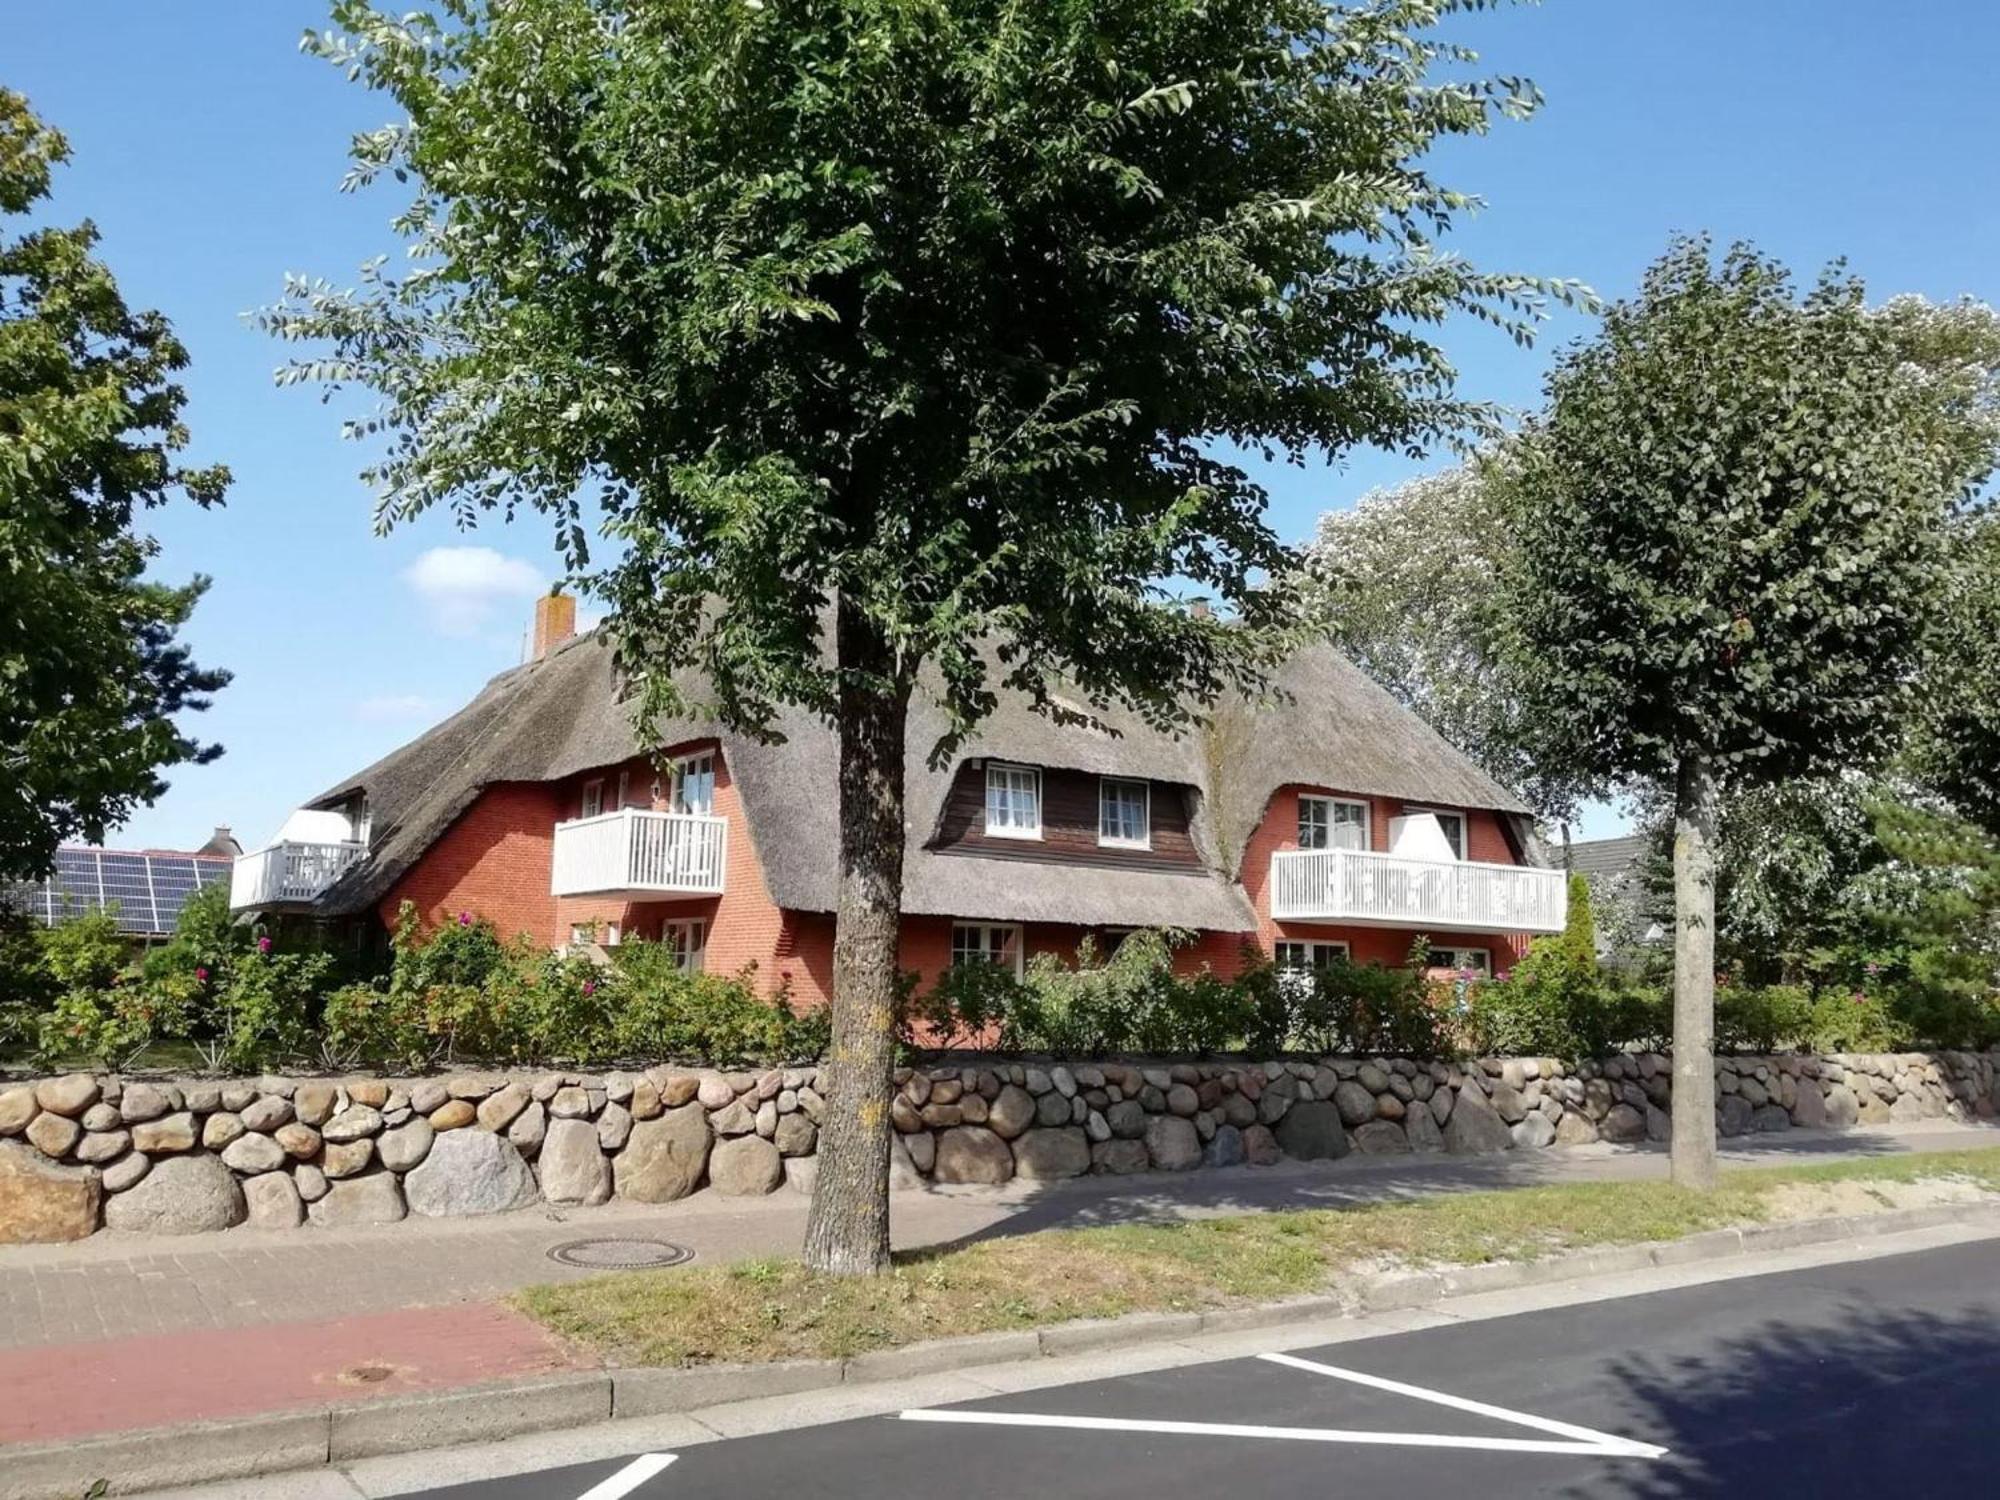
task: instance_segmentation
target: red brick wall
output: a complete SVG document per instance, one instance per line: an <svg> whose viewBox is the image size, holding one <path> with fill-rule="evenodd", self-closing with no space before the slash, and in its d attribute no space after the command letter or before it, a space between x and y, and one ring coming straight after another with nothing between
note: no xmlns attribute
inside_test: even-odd
<svg viewBox="0 0 2000 1500"><path fill-rule="evenodd" d="M461 911L492 919L505 936L524 933L544 942L555 929L557 904L550 891L552 824L562 815L554 787L539 784L503 783L488 787L404 875L377 907L384 925L393 928L402 901L413 901L426 927L454 921Z"/></svg>

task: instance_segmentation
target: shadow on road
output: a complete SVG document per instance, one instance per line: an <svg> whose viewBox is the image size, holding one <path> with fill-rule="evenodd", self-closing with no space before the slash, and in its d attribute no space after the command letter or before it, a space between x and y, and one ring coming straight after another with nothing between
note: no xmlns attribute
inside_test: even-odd
<svg viewBox="0 0 2000 1500"><path fill-rule="evenodd" d="M1622 1430L1668 1446L1672 1456L1658 1465L1622 1470L1615 1493L1645 1500L1722 1496L1862 1495L1925 1492L1993 1494L2000 1483L2000 1320L1992 1306L1969 1305L1950 1316L1848 1301L1838 1327L1795 1327L1774 1321L1750 1328L1710 1355L1664 1359L1634 1353L1611 1366L1610 1382L1632 1415ZM1606 1495L1601 1481L1570 1494Z"/></svg>

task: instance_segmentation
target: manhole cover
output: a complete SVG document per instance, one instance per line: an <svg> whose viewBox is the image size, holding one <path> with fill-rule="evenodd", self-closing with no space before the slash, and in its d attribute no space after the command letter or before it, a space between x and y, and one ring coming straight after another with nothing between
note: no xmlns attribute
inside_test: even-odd
<svg viewBox="0 0 2000 1500"><path fill-rule="evenodd" d="M552 1248L548 1253L551 1259L563 1264L590 1269L631 1269L664 1267L682 1264L692 1259L695 1252L688 1247L664 1241L642 1239L598 1238L568 1242Z"/></svg>

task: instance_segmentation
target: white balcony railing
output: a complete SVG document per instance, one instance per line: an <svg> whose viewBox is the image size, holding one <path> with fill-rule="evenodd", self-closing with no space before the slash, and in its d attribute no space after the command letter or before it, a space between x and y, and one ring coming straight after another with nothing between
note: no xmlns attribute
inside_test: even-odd
<svg viewBox="0 0 2000 1500"><path fill-rule="evenodd" d="M365 846L357 842L325 843L282 841L234 859L231 877L231 908L235 910L309 902L325 890L365 852Z"/></svg>
<svg viewBox="0 0 2000 1500"><path fill-rule="evenodd" d="M556 824L554 835L551 890L557 896L604 894L711 894L723 891L727 823L722 818L628 808L595 817Z"/></svg>
<svg viewBox="0 0 2000 1500"><path fill-rule="evenodd" d="M1431 861L1372 851L1331 849L1276 852L1272 865L1272 915L1275 919L1341 921L1364 925L1503 933L1541 933L1561 931L1566 921L1567 883L1560 870L1458 861Z"/></svg>

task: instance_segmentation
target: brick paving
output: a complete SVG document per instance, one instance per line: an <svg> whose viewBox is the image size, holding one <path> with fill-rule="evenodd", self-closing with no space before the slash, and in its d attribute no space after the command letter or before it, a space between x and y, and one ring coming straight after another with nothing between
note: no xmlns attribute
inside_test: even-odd
<svg viewBox="0 0 2000 1500"><path fill-rule="evenodd" d="M589 1274L549 1260L549 1249L576 1238L623 1236L672 1239L708 1261L794 1250L802 1233L807 1203L795 1194L732 1201L707 1192L675 1204L535 1211L486 1220L419 1220L359 1230L236 1231L180 1241L107 1233L74 1245L0 1247L0 1442L224 1415L537 1372L564 1358L541 1333L495 1303L523 1285ZM897 1195L896 1241L907 1247L1037 1229L1273 1209L1334 1206L1411 1195L1568 1181L1662 1178L1664 1152L1587 1148L1474 1158L1362 1158L1267 1168ZM1744 1166L1998 1145L1995 1128L1925 1125L1833 1134L1805 1132L1727 1143L1725 1162ZM340 1380L340 1373L362 1363L390 1368L382 1384Z"/></svg>

